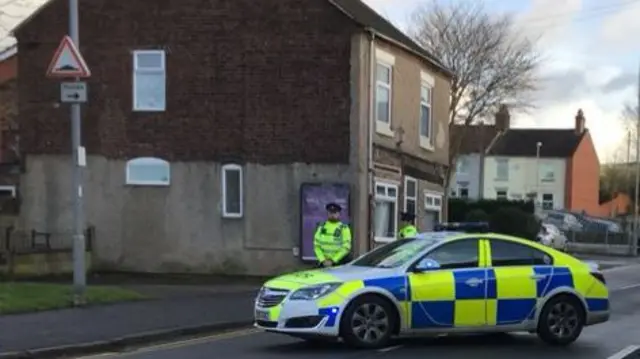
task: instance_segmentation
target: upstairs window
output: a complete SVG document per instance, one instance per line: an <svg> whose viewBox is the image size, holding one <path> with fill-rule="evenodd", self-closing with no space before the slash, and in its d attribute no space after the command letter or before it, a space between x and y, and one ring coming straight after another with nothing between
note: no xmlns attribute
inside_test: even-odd
<svg viewBox="0 0 640 359"><path fill-rule="evenodd" d="M170 166L169 162L158 158L148 157L130 159L126 164L126 184L131 185L156 186L168 186L170 183Z"/></svg>
<svg viewBox="0 0 640 359"><path fill-rule="evenodd" d="M423 82L421 86L420 97L420 133L421 141L427 141L422 144L427 146L431 145L432 131L432 87L427 82Z"/></svg>
<svg viewBox="0 0 640 359"><path fill-rule="evenodd" d="M159 112L166 110L166 69L165 52L161 50L140 50L133 53L133 60L134 64L133 69L133 111Z"/></svg>
<svg viewBox="0 0 640 359"><path fill-rule="evenodd" d="M390 128L391 118L391 108L392 76L392 66L384 63L377 63L376 82L376 118L377 122L382 124L385 129Z"/></svg>
<svg viewBox="0 0 640 359"><path fill-rule="evenodd" d="M227 164L222 167L222 200L223 218L243 218L243 175L241 166L234 164Z"/></svg>
<svg viewBox="0 0 640 359"><path fill-rule="evenodd" d="M508 181L509 179L509 164L508 159L496 159L496 180L501 181Z"/></svg>

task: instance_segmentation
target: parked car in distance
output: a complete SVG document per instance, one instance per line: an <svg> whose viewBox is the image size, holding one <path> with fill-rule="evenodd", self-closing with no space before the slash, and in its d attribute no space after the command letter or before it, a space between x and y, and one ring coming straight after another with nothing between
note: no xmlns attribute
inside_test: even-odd
<svg viewBox="0 0 640 359"><path fill-rule="evenodd" d="M562 231L568 231L579 232L583 230L583 225L575 215L567 212L559 211L551 210L553 211L548 211L542 214L542 219L544 223L552 224Z"/></svg>
<svg viewBox="0 0 640 359"><path fill-rule="evenodd" d="M551 247L555 249L561 250L566 252L568 239L560 229L553 224L543 222L541 225L540 232L538 235L538 239L541 244Z"/></svg>

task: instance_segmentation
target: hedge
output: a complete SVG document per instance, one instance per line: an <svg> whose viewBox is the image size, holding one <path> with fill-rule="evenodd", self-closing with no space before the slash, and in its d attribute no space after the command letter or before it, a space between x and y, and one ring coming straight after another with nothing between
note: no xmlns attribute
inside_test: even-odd
<svg viewBox="0 0 640 359"><path fill-rule="evenodd" d="M504 208L514 208L520 211L534 215L534 206L533 202L524 200L516 201L502 200L484 199L476 201L471 201L459 199L450 199L448 203L448 222L456 222L475 221L469 217L483 216L483 212L487 217L491 217L496 212Z"/></svg>

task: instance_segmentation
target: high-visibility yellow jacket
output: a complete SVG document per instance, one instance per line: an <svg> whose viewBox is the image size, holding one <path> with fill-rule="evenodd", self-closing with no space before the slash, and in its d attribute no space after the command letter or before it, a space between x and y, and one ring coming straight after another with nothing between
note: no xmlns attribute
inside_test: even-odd
<svg viewBox="0 0 640 359"><path fill-rule="evenodd" d="M314 251L318 261L322 262L328 259L335 263L339 262L350 253L352 246L352 238L350 228L345 224L339 221L326 221L319 224L314 235Z"/></svg>

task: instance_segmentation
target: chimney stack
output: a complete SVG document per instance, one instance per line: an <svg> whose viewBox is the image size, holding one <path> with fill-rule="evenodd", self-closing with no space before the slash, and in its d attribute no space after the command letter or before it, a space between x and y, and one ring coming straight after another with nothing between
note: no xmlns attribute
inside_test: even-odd
<svg viewBox="0 0 640 359"><path fill-rule="evenodd" d="M505 104L501 104L498 111L495 115L495 123L496 129L502 132L508 130L510 127L510 114L508 108Z"/></svg>
<svg viewBox="0 0 640 359"><path fill-rule="evenodd" d="M575 117L575 131L577 135L580 135L584 133L585 129L585 124L586 120L583 113L582 109L579 109Z"/></svg>

